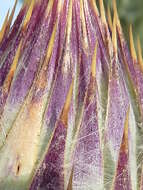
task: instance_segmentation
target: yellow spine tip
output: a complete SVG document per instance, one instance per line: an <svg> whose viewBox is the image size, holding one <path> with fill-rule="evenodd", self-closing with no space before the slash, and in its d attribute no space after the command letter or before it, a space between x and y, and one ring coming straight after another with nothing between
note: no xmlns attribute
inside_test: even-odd
<svg viewBox="0 0 143 190"><path fill-rule="evenodd" d="M4 89L7 90L9 89L10 85L14 75L15 71L17 67L18 62L20 55L22 44L22 40L21 40L18 47L14 57L13 62L11 66L10 70L5 80L4 85Z"/></svg>
<svg viewBox="0 0 143 190"><path fill-rule="evenodd" d="M54 44L56 34L57 24L57 20L54 26L50 40L48 44L48 46L46 54L46 62L48 62L51 56L53 50Z"/></svg>
<svg viewBox="0 0 143 190"><path fill-rule="evenodd" d="M103 0L99 0L99 5L100 9L101 19L103 23L107 23L106 22L105 10Z"/></svg>
<svg viewBox="0 0 143 190"><path fill-rule="evenodd" d="M35 0L32 0L31 3L28 3L28 10L24 20L23 27L25 29L31 17L33 10L35 2ZM27 1L26 2L27 4Z"/></svg>
<svg viewBox="0 0 143 190"><path fill-rule="evenodd" d="M67 126L68 116L69 111L72 98L73 90L74 83L74 79L73 79L70 86L66 99L63 109L62 113L60 118L63 123L65 126L66 127Z"/></svg>
<svg viewBox="0 0 143 190"><path fill-rule="evenodd" d="M127 111L124 125L124 129L123 140L123 146L125 150L128 150L128 135L129 121L129 116L130 110L130 106L129 106Z"/></svg>
<svg viewBox="0 0 143 190"><path fill-rule="evenodd" d="M15 0L15 4L14 5L11 13L8 21L8 31L10 27L12 22L15 11L18 0Z"/></svg>
<svg viewBox="0 0 143 190"><path fill-rule="evenodd" d="M114 17L113 21L112 34L112 41L115 53L117 53L117 38L116 25L116 20L117 22L116 18L117 18L115 14Z"/></svg>
<svg viewBox="0 0 143 190"><path fill-rule="evenodd" d="M82 28L83 42L84 49L87 50L88 48L88 44L89 46L88 42L88 38L86 25L85 16L84 8L84 4L83 0L80 0L80 16Z"/></svg>
<svg viewBox="0 0 143 190"><path fill-rule="evenodd" d="M0 31L0 43L2 41L7 27L8 25L9 11L11 10L8 10L8 11L3 24L2 27L2 29Z"/></svg>
<svg viewBox="0 0 143 190"><path fill-rule="evenodd" d="M142 71L143 69L143 64L142 51L140 40L138 35L137 40L137 46L138 54L138 58L139 66L140 64Z"/></svg>
<svg viewBox="0 0 143 190"><path fill-rule="evenodd" d="M99 12L97 7L96 0L90 0L91 5L96 15L99 15Z"/></svg>
<svg viewBox="0 0 143 190"><path fill-rule="evenodd" d="M117 16L118 15L117 8L116 0L112 0L113 8L114 14Z"/></svg>
<svg viewBox="0 0 143 190"><path fill-rule="evenodd" d="M46 14L46 18L48 16L53 6L54 1L49 1L49 2L47 6L45 14Z"/></svg>
<svg viewBox="0 0 143 190"><path fill-rule="evenodd" d="M116 18L116 22L117 26L121 29L121 26L118 14L117 7L116 0L112 0L113 7L113 11Z"/></svg>
<svg viewBox="0 0 143 190"><path fill-rule="evenodd" d="M93 55L91 67L91 73L92 77L94 77L95 79L96 75L96 62L97 52L98 44L98 40L95 45L94 54Z"/></svg>
<svg viewBox="0 0 143 190"><path fill-rule="evenodd" d="M109 26L111 31L112 31L113 26L111 14L110 7L108 4L107 11L107 17Z"/></svg>
<svg viewBox="0 0 143 190"><path fill-rule="evenodd" d="M133 35L132 29L132 25L130 25L129 30L129 34L130 44L130 48L132 59L135 61L137 61L137 57L134 44Z"/></svg>

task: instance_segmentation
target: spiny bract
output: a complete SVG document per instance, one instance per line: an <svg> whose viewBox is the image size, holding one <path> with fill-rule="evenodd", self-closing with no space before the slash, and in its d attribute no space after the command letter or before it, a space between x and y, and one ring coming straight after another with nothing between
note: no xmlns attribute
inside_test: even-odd
<svg viewBox="0 0 143 190"><path fill-rule="evenodd" d="M143 190L143 171L142 167L143 155L143 63L141 51L141 46L138 39L138 55L136 55L132 33L132 27L130 26L129 36L130 40L130 52L124 37L117 12L116 2L113 0L113 22L109 7L106 15L104 8L103 1L99 0L99 9L97 8L95 0L39 0L25 1L17 18L11 27L11 24L17 1L17 0L11 14L7 13L4 23L0 32L0 190L114 190Z"/></svg>

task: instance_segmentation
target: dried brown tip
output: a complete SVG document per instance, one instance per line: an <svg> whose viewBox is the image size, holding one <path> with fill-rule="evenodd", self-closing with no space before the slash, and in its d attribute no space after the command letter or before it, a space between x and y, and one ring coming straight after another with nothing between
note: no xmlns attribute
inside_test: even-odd
<svg viewBox="0 0 143 190"><path fill-rule="evenodd" d="M140 40L138 35L137 40L137 45L138 55L138 59L139 65L141 66L142 72L143 70L143 64L142 51Z"/></svg>
<svg viewBox="0 0 143 190"><path fill-rule="evenodd" d="M132 25L130 25L129 30L129 34L130 44L130 48L132 59L135 61L137 61L137 57L134 44L133 35L132 29Z"/></svg>
<svg viewBox="0 0 143 190"><path fill-rule="evenodd" d="M91 67L91 73L92 77L94 77L95 79L96 75L96 62L97 52L98 44L98 40L95 45L94 54L93 55Z"/></svg>
<svg viewBox="0 0 143 190"><path fill-rule="evenodd" d="M103 0L99 0L99 5L100 9L101 19L103 23L107 23L106 22L105 10Z"/></svg>
<svg viewBox="0 0 143 190"><path fill-rule="evenodd" d="M110 7L108 3L107 10L107 17L109 26L111 31L112 31L113 26L111 14Z"/></svg>

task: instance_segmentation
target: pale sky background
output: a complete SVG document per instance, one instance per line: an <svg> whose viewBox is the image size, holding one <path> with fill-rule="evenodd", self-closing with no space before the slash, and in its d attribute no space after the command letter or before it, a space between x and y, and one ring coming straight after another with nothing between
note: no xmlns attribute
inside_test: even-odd
<svg viewBox="0 0 143 190"><path fill-rule="evenodd" d="M11 10L15 2L15 0L0 0L0 30L2 25L2 24L9 8L11 9L9 10ZM18 1L16 9L15 15L14 19L16 17L21 7L22 1Z"/></svg>

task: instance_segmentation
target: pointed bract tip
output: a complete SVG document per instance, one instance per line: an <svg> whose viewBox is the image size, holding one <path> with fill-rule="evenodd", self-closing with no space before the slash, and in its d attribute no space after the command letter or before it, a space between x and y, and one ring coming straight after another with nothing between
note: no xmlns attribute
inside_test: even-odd
<svg viewBox="0 0 143 190"><path fill-rule="evenodd" d="M96 41L95 47L92 60L91 69L91 74L94 79L96 76L96 63L97 51L98 45L98 41Z"/></svg>
<svg viewBox="0 0 143 190"><path fill-rule="evenodd" d="M80 0L80 17L81 21L82 33L83 37L82 40L83 44L83 48L85 51L86 53L89 47L88 46L89 44L87 31L86 24L85 15L84 8L84 4L83 0Z"/></svg>
<svg viewBox="0 0 143 190"><path fill-rule="evenodd" d="M27 26L27 25L30 20L33 10L35 2L35 0L32 0L31 3L28 3L28 10L25 17L23 24L23 29L25 30Z"/></svg>
<svg viewBox="0 0 143 190"><path fill-rule="evenodd" d="M128 144L128 136L129 120L130 106L129 106L126 113L125 117L124 128L123 135L122 139L119 153L118 158L118 162L116 170L116 175L114 177L113 184L112 182L112 187L111 189L113 190L118 189L122 189L124 186L126 190L127 189L133 189L129 187L131 187L130 179L128 173L129 175L128 166L129 160L128 153L129 149ZM127 179L129 181L126 181L126 177Z"/></svg>
<svg viewBox="0 0 143 190"><path fill-rule="evenodd" d="M107 17L109 26L111 31L112 31L113 26L111 14L110 7L108 3L107 10Z"/></svg>
<svg viewBox="0 0 143 190"><path fill-rule="evenodd" d="M55 39L56 32L57 26L57 20L56 22L53 29L50 40L48 44L48 48L47 49L45 61L48 62L49 62L49 60L51 56L53 50Z"/></svg>
<svg viewBox="0 0 143 190"><path fill-rule="evenodd" d="M130 48L131 54L133 61L137 61L137 57L135 48L134 44L133 33L132 29L132 25L130 23L129 30L129 36L130 44Z"/></svg>
<svg viewBox="0 0 143 190"><path fill-rule="evenodd" d="M99 12L97 7L96 0L90 0L90 2L94 11L97 16L99 15Z"/></svg>
<svg viewBox="0 0 143 190"><path fill-rule="evenodd" d="M13 71L13 73L16 69L18 62L18 61L20 57L21 50L23 39L21 39L21 40L18 47L13 61L12 68L11 68Z"/></svg>
<svg viewBox="0 0 143 190"><path fill-rule="evenodd" d="M11 66L10 70L5 80L4 85L4 90L8 90L10 86L12 80L16 69L18 64L18 61L20 57L21 50L22 44L22 40L21 40L18 47L14 57L13 62Z"/></svg>
<svg viewBox="0 0 143 190"><path fill-rule="evenodd" d="M114 15L113 21L112 34L112 39L113 47L116 54L117 52L117 38L116 25L116 20L117 22L116 18L117 18L115 14Z"/></svg>
<svg viewBox="0 0 143 190"><path fill-rule="evenodd" d="M142 51L140 40L138 35L137 37L137 45L138 55L138 59L139 65L141 66L142 72L143 70L143 64Z"/></svg>
<svg viewBox="0 0 143 190"><path fill-rule="evenodd" d="M14 5L11 13L8 21L8 26L7 30L9 31L11 25L14 15L16 8L18 0L15 0L15 4Z"/></svg>
<svg viewBox="0 0 143 190"><path fill-rule="evenodd" d="M112 0L113 10L115 15L118 16L117 7L116 0Z"/></svg>
<svg viewBox="0 0 143 190"><path fill-rule="evenodd" d="M113 11L116 18L116 23L117 25L120 29L121 31L121 26L118 14L117 7L116 0L112 0L113 7Z"/></svg>
<svg viewBox="0 0 143 190"><path fill-rule="evenodd" d="M72 81L67 95L66 100L64 104L64 105L60 119L63 123L65 126L66 127L67 126L68 118L69 111L72 98L73 90L74 83L74 79L72 79Z"/></svg>
<svg viewBox="0 0 143 190"><path fill-rule="evenodd" d="M45 14L45 15L47 18L53 6L54 1L49 1L49 2L46 9Z"/></svg>
<svg viewBox="0 0 143 190"><path fill-rule="evenodd" d="M129 116L130 110L130 106L129 106L127 111L124 125L124 131L123 138L123 142L124 150L128 150L128 135L129 121Z"/></svg>
<svg viewBox="0 0 143 190"><path fill-rule="evenodd" d="M101 19L103 23L107 23L106 22L105 10L103 0L99 0L99 5L100 9Z"/></svg>
<svg viewBox="0 0 143 190"><path fill-rule="evenodd" d="M6 29L7 28L9 15L10 9L9 9L6 15L4 22L0 31L0 44L3 39Z"/></svg>

